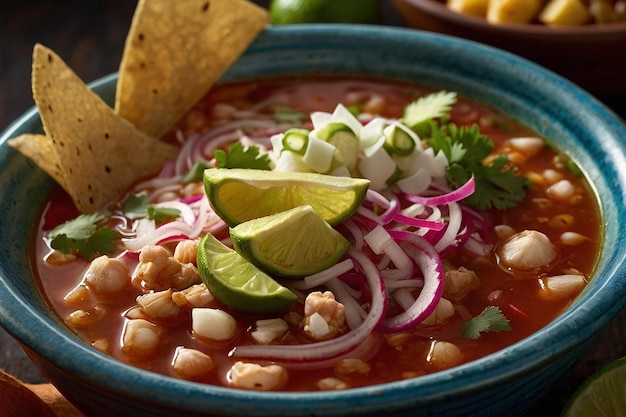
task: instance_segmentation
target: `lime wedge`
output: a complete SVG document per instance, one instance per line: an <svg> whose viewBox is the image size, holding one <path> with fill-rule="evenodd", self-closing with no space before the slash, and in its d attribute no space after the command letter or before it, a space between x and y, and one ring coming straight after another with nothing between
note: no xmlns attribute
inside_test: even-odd
<svg viewBox="0 0 626 417"><path fill-rule="evenodd" d="M377 21L378 11L378 0L271 0L269 4L269 12L273 24L316 23L373 23Z"/></svg>
<svg viewBox="0 0 626 417"><path fill-rule="evenodd" d="M565 407L561 417L615 416L621 416L626 415L626 356L608 364L593 375L579 387Z"/></svg>
<svg viewBox="0 0 626 417"><path fill-rule="evenodd" d="M308 204L269 216L247 221L229 230L235 249L248 260L262 269L270 273L288 277L299 277L313 274L328 268L338 262L348 248L349 243L340 233L335 230Z"/></svg>
<svg viewBox="0 0 626 417"><path fill-rule="evenodd" d="M224 304L237 311L262 314L278 312L286 309L296 300L297 296L244 258L235 251L224 245L211 234L207 234L201 241L198 249L197 258L198 271L202 280L212 294Z"/></svg>
<svg viewBox="0 0 626 417"><path fill-rule="evenodd" d="M231 169L213 168L205 170L204 179L205 192L214 211L231 227L246 221L270 215L303 205L310 205L326 221L332 225L336 225L350 216L359 208L366 194L370 180L357 178L332 176L314 173L299 173L246 169Z"/></svg>

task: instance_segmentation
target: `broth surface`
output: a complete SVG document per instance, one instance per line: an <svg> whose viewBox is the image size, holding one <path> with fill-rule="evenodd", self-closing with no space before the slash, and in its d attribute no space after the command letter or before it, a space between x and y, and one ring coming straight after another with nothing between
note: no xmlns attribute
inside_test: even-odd
<svg viewBox="0 0 626 417"><path fill-rule="evenodd" d="M461 249L444 257L444 263L451 269L463 267L476 272L481 285L454 304L454 315L443 323L432 326L420 325L414 330L398 334L376 335L369 353L359 357L369 366L365 372L331 366L320 369L288 370L288 381L277 389L293 391L320 390L319 381L329 377L339 380L350 388L410 378L439 371L448 367L431 359L436 343L443 341L453 344L462 352L462 358L449 365L454 366L480 358L513 344L548 324L574 300L582 288L562 297L551 297L542 287L542 279L549 275L578 274L591 279L600 249L603 227L596 198L584 178L566 168L567 160L556 148L545 146L533 157L523 156L511 143L511 138L536 137L534 132L505 116L482 105L460 98L452 109L451 121L459 125L476 124L495 144L494 154L506 152L521 174L533 181L524 201L512 209L487 211L481 214L491 226L506 226L515 231L538 230L545 234L558 250L558 260L540 274L514 274L498 262L497 251L504 241L495 227L489 230L495 248L484 257ZM133 282L125 292L107 296L89 293L78 302L68 302L68 294L79 285L88 266L86 261L78 260L61 265L53 265L49 262L51 250L44 233L77 214L68 197L61 191L55 191L43 215L35 245L37 265L41 287L53 310L86 342L122 361L141 368L175 377L184 377L172 367L177 348L182 346L210 354L216 369L203 375L186 378L203 383L229 386L228 372L234 359L228 355L234 344L253 344L250 334L257 320L281 316L264 317L232 311L216 301L211 305L227 310L238 321L236 338L224 342L208 341L193 334L189 312L172 319L156 320L162 330L157 349L145 355L128 354L122 345L124 327L137 304L136 297L149 291ZM254 117L271 115L284 108L307 115L315 111L332 112L339 103L390 118L400 118L405 105L431 91L416 86L372 80L339 80L320 78L247 82L217 87L164 139L177 143L180 138L201 134L239 117ZM463 325L469 318L477 316L487 306L498 306L510 322L511 331L486 332L474 340L463 336ZM574 186L574 196L565 200L550 199L546 190L557 181L566 181ZM76 325L68 317L78 310L89 312L91 318L86 325ZM563 244L563 232L572 232L585 238L575 244ZM308 343L307 338L294 332L288 343ZM292 308L300 315L303 308L300 302ZM224 239L229 233L223 229L218 236ZM176 243L166 243L172 252ZM247 132L253 138L256 127Z"/></svg>

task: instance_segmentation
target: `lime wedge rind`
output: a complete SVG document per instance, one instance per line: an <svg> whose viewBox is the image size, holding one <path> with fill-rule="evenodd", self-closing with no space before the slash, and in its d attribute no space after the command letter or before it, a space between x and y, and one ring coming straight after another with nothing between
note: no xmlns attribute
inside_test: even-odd
<svg viewBox="0 0 626 417"><path fill-rule="evenodd" d="M267 314L285 310L290 307L297 298L295 294L251 263L235 251L226 246L211 234L207 234L200 242L197 257L198 271L202 280L212 294L225 305L239 312Z"/></svg>
<svg viewBox="0 0 626 417"><path fill-rule="evenodd" d="M626 356L608 364L594 374L583 383L572 396L566 405L561 416L566 417L609 416L619 416L626 415Z"/></svg>
<svg viewBox="0 0 626 417"><path fill-rule="evenodd" d="M366 179L325 175L316 173L305 173L283 172L248 169L228 169L212 168L206 170L204 176L205 191L212 209L231 227L256 218L267 216L303 205L310 205L331 225L339 224L357 211L365 197L370 182Z"/></svg>
<svg viewBox="0 0 626 417"><path fill-rule="evenodd" d="M349 243L345 237L331 227L311 206L304 205L269 216L248 221L230 229L230 233L233 245L238 252L252 263L267 272L284 277L301 277L319 272L330 267L339 261L348 249Z"/></svg>

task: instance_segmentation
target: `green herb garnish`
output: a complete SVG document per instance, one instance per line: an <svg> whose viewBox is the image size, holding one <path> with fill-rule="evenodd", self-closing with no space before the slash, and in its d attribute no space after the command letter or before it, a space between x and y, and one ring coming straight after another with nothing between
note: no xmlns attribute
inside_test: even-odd
<svg viewBox="0 0 626 417"><path fill-rule="evenodd" d="M147 218L153 220L158 223L162 223L180 217L181 213L178 209L163 207L157 207L151 204L146 195L132 195L124 203L122 207L125 216L131 219Z"/></svg>
<svg viewBox="0 0 626 417"><path fill-rule="evenodd" d="M558 153L556 160L557 164L562 165L564 168L566 170L578 177L582 177L583 173L580 167L567 155L563 153Z"/></svg>
<svg viewBox="0 0 626 417"><path fill-rule="evenodd" d="M199 182L202 181L203 177L204 170L210 168L210 165L205 162L201 161L195 163L191 170L183 177L183 183Z"/></svg>
<svg viewBox="0 0 626 417"><path fill-rule="evenodd" d="M240 143L236 141L229 149L228 153L222 150L217 150L214 152L214 156L217 162L216 168L242 168L268 170L271 169L269 156L266 154L261 154L259 146L249 146L246 148Z"/></svg>
<svg viewBox="0 0 626 417"><path fill-rule="evenodd" d="M274 119L279 122L288 123L301 124L305 120L306 116L305 114L301 113L290 107L286 106L277 106L274 110Z"/></svg>
<svg viewBox="0 0 626 417"><path fill-rule="evenodd" d="M117 232L107 227L101 227L97 224L108 217L103 213L96 213L94 214L83 214L56 227L49 232L48 236L51 240L51 247L66 254L76 254L87 260L92 260L98 256L113 253L118 249L115 241L122 237Z"/></svg>
<svg viewBox="0 0 626 417"><path fill-rule="evenodd" d="M506 155L498 155L491 159L488 164L484 162L494 148L493 142L487 137L481 134L477 125L456 127L453 123L441 126L431 120L430 124L432 136L428 142L435 152L442 151L448 160L447 179L450 185L455 188L467 182L473 176L476 184L475 192L465 200L467 204L480 210L511 208L524 199L526 190L531 184L527 178L516 175L515 170Z"/></svg>
<svg viewBox="0 0 626 417"><path fill-rule="evenodd" d="M511 327L509 321L499 308L495 306L488 306L477 316L464 323L463 336L470 339L479 339L482 332L489 332L510 331Z"/></svg>
<svg viewBox="0 0 626 417"><path fill-rule="evenodd" d="M441 118L446 118L449 114L452 107L457 101L457 96L456 92L440 91L419 98L405 107L403 116L401 120L404 124L408 126L420 135L426 135L428 131L430 121Z"/></svg>

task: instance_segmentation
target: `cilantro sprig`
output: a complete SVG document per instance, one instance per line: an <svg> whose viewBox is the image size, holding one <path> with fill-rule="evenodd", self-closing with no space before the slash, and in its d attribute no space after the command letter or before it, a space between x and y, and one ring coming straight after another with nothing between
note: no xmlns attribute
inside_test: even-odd
<svg viewBox="0 0 626 417"><path fill-rule="evenodd" d="M178 218L181 214L180 210L172 208L158 207L150 203L146 195L132 195L126 200L122 206L122 210L125 216L131 219L147 218L153 220L158 223L161 223Z"/></svg>
<svg viewBox="0 0 626 417"><path fill-rule="evenodd" d="M488 159L494 148L493 142L487 137L481 134L477 125L458 127L451 123L441 125L431 120L431 138L427 141L436 153L442 151L447 158L449 163L446 174L448 182L451 186L456 188L465 183L473 176L476 184L475 192L464 200L467 204L480 210L499 209L511 208L524 199L526 190L531 184L527 178L515 174L515 167L510 162L507 155L501 154Z"/></svg>
<svg viewBox="0 0 626 417"><path fill-rule="evenodd" d="M431 120L442 120L446 119L457 100L457 95L455 92L443 91L438 91L419 98L405 107L402 119L403 123L411 128L420 136L428 134Z"/></svg>
<svg viewBox="0 0 626 417"><path fill-rule="evenodd" d="M443 152L449 163L446 174L449 185L456 188L465 183L473 177L476 185L474 193L464 201L469 205L480 210L511 208L524 199L526 190L530 185L530 180L517 175L507 156L503 154L489 158L495 146L491 139L481 134L477 125L458 127L448 121L451 110L458 98L455 92L439 91L422 97L406 106L402 120L431 146L435 152Z"/></svg>
<svg viewBox="0 0 626 417"><path fill-rule="evenodd" d="M465 322L463 328L463 337L471 339L477 339L481 337L481 333L488 332L510 331L511 327L509 321L499 308L495 306L487 306L479 315L474 317L470 320Z"/></svg>
<svg viewBox="0 0 626 417"><path fill-rule="evenodd" d="M120 234L112 229L105 226L100 225L100 222L108 217L103 213L95 213L93 214L83 214L56 227L48 232L48 237L51 239L50 244L52 248L66 254L75 254L87 260L92 260L98 256L112 253L117 250L117 245L116 241L121 238Z"/></svg>
<svg viewBox="0 0 626 417"><path fill-rule="evenodd" d="M217 162L216 168L244 168L253 169L270 170L271 168L269 155L261 153L259 146L252 146L244 147L240 142L236 142L229 148L228 153L220 149L214 152L214 156Z"/></svg>
<svg viewBox="0 0 626 417"><path fill-rule="evenodd" d="M274 112L274 119L279 122L287 123L302 124L306 118L305 114L294 109L292 107L279 105L275 107Z"/></svg>

